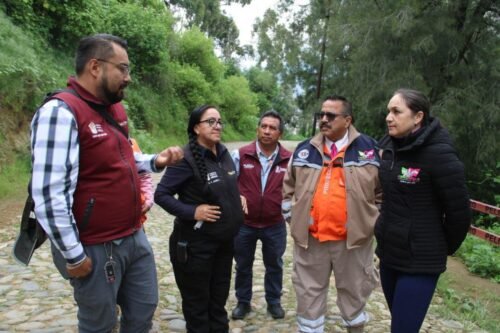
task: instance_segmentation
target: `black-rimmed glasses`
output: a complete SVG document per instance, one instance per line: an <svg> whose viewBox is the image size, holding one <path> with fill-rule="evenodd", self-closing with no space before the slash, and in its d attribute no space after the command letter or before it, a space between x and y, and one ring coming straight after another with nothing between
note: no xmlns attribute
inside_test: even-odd
<svg viewBox="0 0 500 333"><path fill-rule="evenodd" d="M207 123L210 127L214 127L216 123L217 124L222 128L224 125L223 121L220 119L216 120L218 119L212 118L208 118L208 119L200 121L199 123Z"/></svg>
<svg viewBox="0 0 500 333"><path fill-rule="evenodd" d="M319 112L315 113L316 118L320 120L325 116L326 116L329 122L334 121L336 117L341 116L346 116L343 114L339 114L327 112Z"/></svg>
<svg viewBox="0 0 500 333"><path fill-rule="evenodd" d="M120 70L123 75L130 75L131 71L131 69L129 65L121 63L116 63L103 59L97 58L96 60L114 65L116 68Z"/></svg>

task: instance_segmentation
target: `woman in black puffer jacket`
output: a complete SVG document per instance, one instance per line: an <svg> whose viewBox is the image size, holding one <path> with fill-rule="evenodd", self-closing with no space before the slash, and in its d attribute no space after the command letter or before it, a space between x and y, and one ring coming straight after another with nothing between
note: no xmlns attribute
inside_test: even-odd
<svg viewBox="0 0 500 333"><path fill-rule="evenodd" d="M421 92L408 89L400 89L395 92L388 105L388 114L386 118L389 133L379 141L382 156L379 176L383 189L383 200L381 212L375 227L375 234L377 241L376 253L380 259L380 267L382 288L392 314L391 333L405 333L418 332L428 308L440 274L445 271L447 256L455 252L465 237L471 221L469 198L465 184L464 169L463 163L459 160L448 133L435 118L430 117L430 103Z"/></svg>

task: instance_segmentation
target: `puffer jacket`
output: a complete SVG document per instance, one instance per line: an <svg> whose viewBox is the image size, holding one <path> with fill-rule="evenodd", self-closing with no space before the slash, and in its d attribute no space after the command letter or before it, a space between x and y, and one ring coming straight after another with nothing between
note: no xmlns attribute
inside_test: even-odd
<svg viewBox="0 0 500 333"><path fill-rule="evenodd" d="M396 140L386 135L379 143L381 154L380 180L383 190L383 201L380 215L376 223L375 232L377 243L376 253L379 257L382 264L394 269L410 273L424 273L435 274L443 272L446 268L447 255L455 252L467 234L471 219L471 213L468 193L466 188L463 163L459 159L447 131L442 127L437 119L431 119L429 124L404 140Z"/></svg>
<svg viewBox="0 0 500 333"><path fill-rule="evenodd" d="M347 209L347 249L356 248L372 240L374 225L379 214L377 203L379 201L381 192L378 177L379 158L376 149L375 140L359 132L351 124L348 134L348 142L343 163L345 178ZM290 232L296 244L304 248L308 248L308 241L309 227L311 223L311 206L318 181L324 164L323 149L324 136L320 133L311 139L304 141L298 145L289 164L284 178L282 211L285 216L291 211Z"/></svg>

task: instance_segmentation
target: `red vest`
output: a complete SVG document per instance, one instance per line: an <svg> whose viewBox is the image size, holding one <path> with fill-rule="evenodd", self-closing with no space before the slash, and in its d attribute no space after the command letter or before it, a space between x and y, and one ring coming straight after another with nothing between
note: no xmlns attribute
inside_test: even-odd
<svg viewBox="0 0 500 333"><path fill-rule="evenodd" d="M245 196L247 200L248 212L245 216L245 224L253 227L262 228L277 224L283 222L281 210L282 194L282 185L287 166L291 153L280 145L278 154L274 160L269 174L264 192L262 192L261 181L261 165L258 158L256 148L256 142L254 142L239 149L240 161L238 183L241 195Z"/></svg>
<svg viewBox="0 0 500 333"><path fill-rule="evenodd" d="M82 99L70 93L62 92L54 96L67 104L73 113L77 122L80 149L79 160L79 171L72 210L77 224L80 240L85 245L97 244L124 237L131 234L141 227L140 218L141 212L139 180L131 145L122 133L111 125ZM106 107L111 116L128 132L126 111L120 102ZM97 104L103 104L77 83L75 79L71 77L68 81L68 88L74 89L80 97Z"/></svg>

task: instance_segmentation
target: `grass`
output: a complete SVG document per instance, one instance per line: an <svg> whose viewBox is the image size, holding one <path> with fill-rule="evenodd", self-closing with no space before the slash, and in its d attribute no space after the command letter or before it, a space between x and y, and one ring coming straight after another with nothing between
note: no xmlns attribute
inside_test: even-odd
<svg viewBox="0 0 500 333"><path fill-rule="evenodd" d="M30 175L30 167L29 160L27 160L27 156L16 159L12 164L5 165L0 168L0 200L5 199L15 194L22 193L23 191L26 193Z"/></svg>
<svg viewBox="0 0 500 333"><path fill-rule="evenodd" d="M477 329L478 327L489 332L497 332L498 327L500 327L500 320L498 316L500 312L500 304L498 301L498 295L486 292L479 297L475 297L464 292L454 289L450 277L445 273L440 277L437 287L437 294L442 300L441 306L433 307L433 311L445 318L449 318L456 321L463 323L466 331Z"/></svg>

